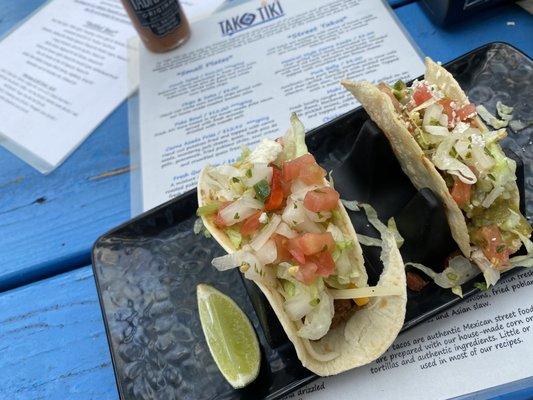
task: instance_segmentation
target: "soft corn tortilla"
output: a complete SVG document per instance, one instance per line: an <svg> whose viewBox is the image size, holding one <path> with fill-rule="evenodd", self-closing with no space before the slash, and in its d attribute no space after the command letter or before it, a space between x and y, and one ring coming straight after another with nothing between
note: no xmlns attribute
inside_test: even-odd
<svg viewBox="0 0 533 400"><path fill-rule="evenodd" d="M298 327L295 322L290 320L283 307L284 300L277 287L278 281L272 286L255 282L268 300L288 337L294 346L303 366L320 376L326 376L336 374L369 363L385 352L396 338L404 322L407 301L405 272L403 262L397 246L385 243L382 257L384 257L384 270L377 285L390 287L394 286L402 289L402 295L373 298L364 308L355 312L350 319L338 325L318 341L310 341L297 335ZM343 233L352 237L354 244L355 261L360 271L358 286L368 286L362 253L356 234L345 208L339 200L339 208L344 222ZM218 243L229 253L233 253L235 249L226 234L208 219L202 216L203 223ZM206 173L205 167L200 174L197 193L199 206L207 204L210 200L209 190L203 179ZM322 361L312 356L314 352L322 354L332 351L339 353L338 357L329 361Z"/></svg>
<svg viewBox="0 0 533 400"><path fill-rule="evenodd" d="M465 218L462 211L453 199L444 180L430 159L426 157L421 148L408 130L400 116L396 111L390 98L374 85L366 81L356 82L342 81L342 85L351 92L354 96L363 106L373 121L377 124L388 139L394 152L400 163L403 170L417 189L429 188L440 198L443 203L452 235L464 255L469 258L471 251L469 236ZM467 99L466 95L450 73L430 59L426 57L426 80L430 83L436 84L449 97L463 104ZM477 122L482 129L487 129L478 118Z"/></svg>

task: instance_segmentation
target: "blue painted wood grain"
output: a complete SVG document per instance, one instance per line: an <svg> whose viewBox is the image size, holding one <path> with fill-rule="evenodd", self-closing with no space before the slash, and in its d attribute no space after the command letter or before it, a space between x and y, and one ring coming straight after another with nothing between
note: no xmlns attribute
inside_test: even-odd
<svg viewBox="0 0 533 400"><path fill-rule="evenodd" d="M127 113L127 103L122 103L73 154L65 163L48 176L41 175L0 146L0 260L0 291L90 263L90 247L97 237L106 231L129 218L129 155ZM2 0L0 4L0 35L12 29L21 19L25 18L44 2L43 0L26 0L22 1Z"/></svg>
<svg viewBox="0 0 533 400"><path fill-rule="evenodd" d="M75 267L90 264L90 247L98 236L129 218L129 154L127 126L127 104L122 104L110 117L106 119L66 162L48 176L43 176L3 149L0 149L0 222L0 291Z"/></svg>
<svg viewBox="0 0 533 400"><path fill-rule="evenodd" d="M74 400L114 400L118 398L108 347L91 268L86 267L0 294L0 399L13 400L59 399Z"/></svg>
<svg viewBox="0 0 533 400"><path fill-rule="evenodd" d="M493 41L502 41L511 44L530 56L533 56L533 41L531 37L533 30L533 18L527 12L517 5L509 5L498 7L480 12L475 16L465 21L450 26L443 29L433 24L428 18L419 3L415 2L399 8L395 9L397 16L423 52L436 60L447 62L473 49Z"/></svg>

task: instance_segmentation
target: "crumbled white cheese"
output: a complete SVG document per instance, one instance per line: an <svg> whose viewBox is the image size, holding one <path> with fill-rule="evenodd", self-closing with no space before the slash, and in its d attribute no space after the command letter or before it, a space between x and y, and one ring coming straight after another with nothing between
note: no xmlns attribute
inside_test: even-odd
<svg viewBox="0 0 533 400"><path fill-rule="evenodd" d="M249 156L248 160L253 163L263 163L268 164L276 160L277 156L282 152L282 146L278 142L268 139L263 139L259 145L253 150Z"/></svg>
<svg viewBox="0 0 533 400"><path fill-rule="evenodd" d="M262 224L266 224L268 221L268 217L266 213L264 212L260 214L259 218L259 222Z"/></svg>

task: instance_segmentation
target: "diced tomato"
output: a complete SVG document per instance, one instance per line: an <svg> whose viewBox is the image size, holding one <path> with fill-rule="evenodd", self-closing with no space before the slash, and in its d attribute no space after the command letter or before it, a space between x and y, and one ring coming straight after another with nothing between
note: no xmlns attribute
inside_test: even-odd
<svg viewBox="0 0 533 400"><path fill-rule="evenodd" d="M417 86L417 87L413 93L412 97L414 101L417 106L423 103L432 98L432 94L428 87L422 84Z"/></svg>
<svg viewBox="0 0 533 400"><path fill-rule="evenodd" d="M458 118L462 121L464 121L471 117L475 116L476 112L476 108L474 104L471 103L464 106L456 111L457 115Z"/></svg>
<svg viewBox="0 0 533 400"><path fill-rule="evenodd" d="M318 276L327 277L333 273L335 268L335 264L333 259L331 253L327 251L322 251L313 257L313 261L317 266L317 270L316 272Z"/></svg>
<svg viewBox="0 0 533 400"><path fill-rule="evenodd" d="M281 182L281 186L284 198L287 198L291 193L291 182L286 181L283 179L283 175L282 174Z"/></svg>
<svg viewBox="0 0 533 400"><path fill-rule="evenodd" d="M459 178L454 177L454 184L451 190L451 195L459 207L463 207L470 203L472 185L462 182Z"/></svg>
<svg viewBox="0 0 533 400"><path fill-rule="evenodd" d="M214 219L214 223L218 226L221 227L225 227L226 225L224 220L221 216L220 213L221 211L232 203L232 202L227 201L229 202L223 202L220 206L218 212L215 217Z"/></svg>
<svg viewBox="0 0 533 400"><path fill-rule="evenodd" d="M284 236L277 234L273 234L273 238L275 242L277 251L277 256L276 263L278 263L291 260L292 256L288 249L289 243L289 239ZM304 260L305 262L305 257Z"/></svg>
<svg viewBox="0 0 533 400"><path fill-rule="evenodd" d="M318 184L322 184L325 176L326 176L326 171L321 167L317 164L314 164L302 169L300 172L299 178L308 185Z"/></svg>
<svg viewBox="0 0 533 400"><path fill-rule="evenodd" d="M289 182L298 177L301 169L307 166L315 164L316 162L312 154L306 154L301 156L290 161L283 162L283 177L285 181Z"/></svg>
<svg viewBox="0 0 533 400"><path fill-rule="evenodd" d="M304 205L308 210L313 212L328 211L334 209L338 204L340 196L338 192L334 188L326 187L315 190L307 192L307 193L304 199Z"/></svg>
<svg viewBox="0 0 533 400"><path fill-rule="evenodd" d="M300 248L305 256L312 255L320 252L326 250L330 252L334 250L335 246L335 242L331 233L329 232L324 233L306 233L292 240L297 240Z"/></svg>
<svg viewBox="0 0 533 400"><path fill-rule="evenodd" d="M309 185L322 183L327 172L317 164L314 158L311 154L306 154L293 160L289 161L283 163L283 180L286 182L290 182L295 179L299 178L305 183Z"/></svg>
<svg viewBox="0 0 533 400"><path fill-rule="evenodd" d="M299 264L303 264L306 262L305 255L302 249L300 244L299 237L289 239L287 248L289 252L292 256Z"/></svg>
<svg viewBox="0 0 533 400"><path fill-rule="evenodd" d="M478 231L485 244L482 248L483 253L487 258L496 268L501 269L508 266L510 251L503 240L499 229L495 224L481 227Z"/></svg>
<svg viewBox="0 0 533 400"><path fill-rule="evenodd" d="M312 262L307 262L306 264L300 265L296 274L295 278L300 281L308 285L313 283L316 278L316 272L318 268L316 264Z"/></svg>
<svg viewBox="0 0 533 400"><path fill-rule="evenodd" d="M240 232L243 236L247 236L252 234L259 229L259 228L261 224L259 220L260 214L261 216L262 211L257 211L257 212L253 214L249 217L245 219L241 226L240 231Z"/></svg>
<svg viewBox="0 0 533 400"><path fill-rule="evenodd" d="M410 271L406 271L406 283L408 288L413 291L418 292L422 290L428 283L427 281L426 281L419 275Z"/></svg>
<svg viewBox="0 0 533 400"><path fill-rule="evenodd" d="M265 205L265 211L271 211L276 210L280 208L283 202L283 192L281 184L281 171L275 167L273 167L273 172L270 189L270 194L266 200Z"/></svg>
<svg viewBox="0 0 533 400"><path fill-rule="evenodd" d="M456 114L451 105L452 102L453 101L447 98L442 98L444 99L439 100L438 104L440 104L443 108L444 113L447 115L448 119L448 126L452 128L455 124L455 118Z"/></svg>

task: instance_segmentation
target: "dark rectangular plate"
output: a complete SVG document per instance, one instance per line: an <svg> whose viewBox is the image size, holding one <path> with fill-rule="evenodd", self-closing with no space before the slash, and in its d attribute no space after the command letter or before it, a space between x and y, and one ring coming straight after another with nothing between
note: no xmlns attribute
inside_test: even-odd
<svg viewBox="0 0 533 400"><path fill-rule="evenodd" d="M275 399L317 377L301 366L292 346L283 333L264 328L269 317L262 312L269 307L254 307L238 271L218 272L210 265L211 259L224 253L214 240L195 235L192 231L197 206L196 191L191 191L146 213L100 237L93 247L93 267L119 392L122 399L168 400L173 399ZM262 349L262 365L258 378L246 388L236 391L228 385L213 362L205 341L198 318L195 292L197 283L211 284L232 297L250 318L258 335ZM446 68L452 72L474 103L483 104L493 111L497 100L515 106L514 119L532 120L533 63L528 57L505 43L492 43L475 50L447 64ZM368 118L364 110L358 108L308 133L307 142L310 150L324 168L333 169L341 163L351 148L360 128ZM432 284L420 293L409 293L408 308L404 329L409 328L462 300ZM525 167L525 210L530 222L533 208L533 158L532 129L528 128L518 133L511 133L502 143L505 148L519 155ZM465 297L476 292L472 282L464 287Z"/></svg>

